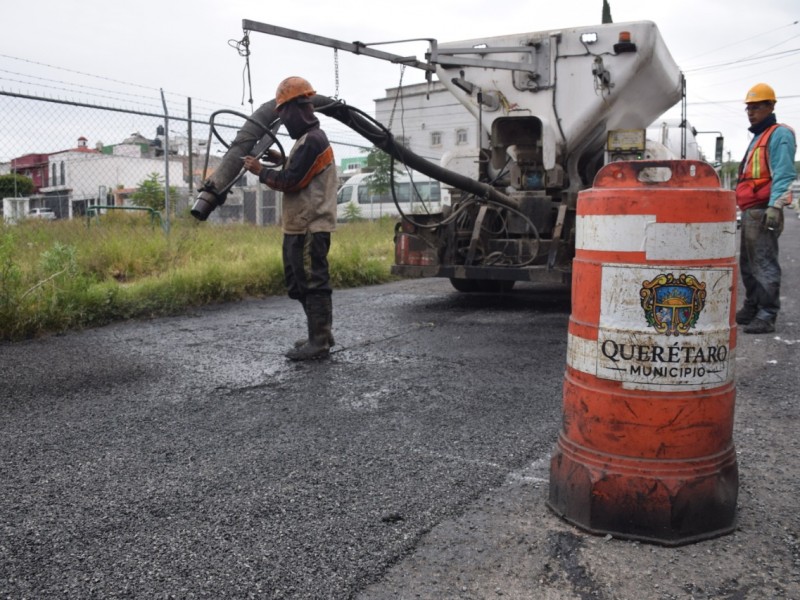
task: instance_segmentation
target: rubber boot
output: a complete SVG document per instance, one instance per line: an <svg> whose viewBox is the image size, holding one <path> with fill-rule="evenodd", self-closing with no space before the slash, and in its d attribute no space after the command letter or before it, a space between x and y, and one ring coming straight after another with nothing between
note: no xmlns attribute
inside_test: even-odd
<svg viewBox="0 0 800 600"><path fill-rule="evenodd" d="M330 295L309 295L306 300L307 315L310 335L308 341L298 348L294 348L285 354L288 359L298 361L319 359L328 357L330 349L329 340L331 335L332 315L332 304Z"/></svg>
<svg viewBox="0 0 800 600"><path fill-rule="evenodd" d="M304 313L306 317L307 325L307 336L308 337L296 340L293 344L294 348L298 348L302 346L309 341L311 337L310 322L308 316L308 312L306 304L306 299L304 298L299 300L302 306Z"/></svg>
<svg viewBox="0 0 800 600"><path fill-rule="evenodd" d="M736 312L735 319L736 323L740 325L747 325L751 323L755 318L758 312L757 306L754 306L745 302L741 309Z"/></svg>
<svg viewBox="0 0 800 600"><path fill-rule="evenodd" d="M302 346L310 340L311 336L311 333L309 329L308 337L301 339L296 340L293 347L298 348ZM335 341L333 336L331 332L328 338L328 343L329 347L333 347L335 345ZM308 322L308 315L306 307L306 303L305 299L300 301L303 307L304 312Z"/></svg>

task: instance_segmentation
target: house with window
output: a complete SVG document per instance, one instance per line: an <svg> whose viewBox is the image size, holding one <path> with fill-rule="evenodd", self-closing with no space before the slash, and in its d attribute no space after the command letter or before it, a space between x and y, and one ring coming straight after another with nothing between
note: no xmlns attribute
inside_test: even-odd
<svg viewBox="0 0 800 600"><path fill-rule="evenodd" d="M340 168L341 178L346 178L352 175L361 173L367 165L367 155L362 155L364 156L350 157L343 158L340 162Z"/></svg>
<svg viewBox="0 0 800 600"><path fill-rule="evenodd" d="M31 197L31 206L49 208L60 218L69 218L86 213L86 209L92 205L103 205L114 201L113 191L119 189L134 189L155 172L163 175L165 167L164 158L155 158L155 153L141 150L141 145L135 140L125 140L116 151L98 144L98 148L89 148L86 137L80 136L76 147L58 152L29 154L11 160L11 171L30 178L34 184L34 191ZM181 158L169 159L169 171L170 185L184 185L184 167Z"/></svg>
<svg viewBox="0 0 800 600"><path fill-rule="evenodd" d="M10 172L24 176L32 180L34 185L33 193L37 193L40 188L48 185L49 163L47 154L27 154L10 161Z"/></svg>

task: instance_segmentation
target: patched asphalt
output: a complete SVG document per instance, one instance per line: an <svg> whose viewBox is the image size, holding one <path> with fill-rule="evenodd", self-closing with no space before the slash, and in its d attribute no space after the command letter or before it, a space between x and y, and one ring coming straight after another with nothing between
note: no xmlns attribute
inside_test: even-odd
<svg viewBox="0 0 800 600"><path fill-rule="evenodd" d="M179 317L121 323L96 329L0 346L0 598L429 598L607 598L800 598L800 521L797 510L800 409L796 389L800 335L800 310L796 299L800 221L787 210L787 228L781 240L785 301L777 334L738 337L736 443L740 474L738 522L734 534L674 549L586 534L562 521L546 508L549 462L560 426L570 295L563 289L526 286L502 296L459 294L443 280L419 280L334 292L334 328L337 344L329 361L290 363L282 354L305 328L299 304L281 297L204 308Z"/></svg>

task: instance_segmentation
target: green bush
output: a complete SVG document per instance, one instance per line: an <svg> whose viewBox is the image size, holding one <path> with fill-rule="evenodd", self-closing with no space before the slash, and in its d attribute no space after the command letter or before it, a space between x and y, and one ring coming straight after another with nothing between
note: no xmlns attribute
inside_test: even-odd
<svg viewBox="0 0 800 600"><path fill-rule="evenodd" d="M346 204L343 216L347 222L352 222L361 220L362 218L361 208L357 204L351 203Z"/></svg>
<svg viewBox="0 0 800 600"><path fill-rule="evenodd" d="M33 191L35 187L32 180L28 177L16 173L0 175L0 198L17 197L24 197L30 195Z"/></svg>

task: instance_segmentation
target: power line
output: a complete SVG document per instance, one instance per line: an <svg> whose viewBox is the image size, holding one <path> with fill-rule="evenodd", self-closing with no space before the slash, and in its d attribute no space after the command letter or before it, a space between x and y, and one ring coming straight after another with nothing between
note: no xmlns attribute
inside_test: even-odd
<svg viewBox="0 0 800 600"><path fill-rule="evenodd" d="M795 38L800 37L800 33L784 40L778 43L768 47L750 56L756 57L771 49L776 48ZM746 57L749 58L751 57Z"/></svg>
<svg viewBox="0 0 800 600"><path fill-rule="evenodd" d="M46 67L62 71L69 72L85 76L130 86L144 89L148 89L152 91L160 91L159 88L154 88L107 77L92 74L40 62L4 54L0 54L0 57Z"/></svg>
<svg viewBox="0 0 800 600"><path fill-rule="evenodd" d="M64 92L79 93L74 90L62 87L43 84L39 83L34 85L37 90L46 89ZM98 94L92 94L92 98L98 99L111 100L119 102L120 98ZM14 83L32 85L28 82L4 77L0 77L0 81ZM158 106L154 103L149 104L142 102L137 102L126 98L127 103L134 105L151 107Z"/></svg>
<svg viewBox="0 0 800 600"><path fill-rule="evenodd" d="M91 86L60 80L36 76L25 73L21 73L0 68L0 72L26 78L30 80L42 81L51 84L56 83L77 88L120 95L120 96L133 97L151 100L155 97L133 94ZM42 85L45 87L53 87L42 84L38 84L34 82L8 79L10 81L14 81L18 83L26 83L30 85ZM64 91L71 91L64 88L58 88Z"/></svg>
<svg viewBox="0 0 800 600"><path fill-rule="evenodd" d="M704 105L715 104L713 105L736 103L743 104L743 99L738 99L736 100L703 101L697 102L687 102L688 105ZM783 100L800 98L800 95L789 95L785 96L780 96L779 100Z"/></svg>
<svg viewBox="0 0 800 600"><path fill-rule="evenodd" d="M785 57L800 53L800 48L796 48L790 50L759 56L752 57L743 59L739 59L727 62L704 66L692 69L685 69L683 73L691 73L730 66L740 66L744 63L751 62L761 62L767 59L775 57Z"/></svg>
<svg viewBox="0 0 800 600"><path fill-rule="evenodd" d="M4 58L12 60L39 66L101 80L123 85L155 92L157 97L160 96L161 88L156 88L117 79L93 74L32 60L0 53L0 58ZM39 79L50 82L79 87L85 87L119 95L143 98L147 97L122 91L118 91L92 87L61 80L35 77L30 75L25 75L26 77ZM208 110L211 112L222 106L220 103L200 98L192 98L194 100L216 108ZM187 99L188 95L165 91L165 95ZM36 85L29 82L28 85Z"/></svg>
<svg viewBox="0 0 800 600"><path fill-rule="evenodd" d="M774 29L763 32L742 40L736 40L736 41L695 56L688 59L689 62L697 58L711 54L723 49L738 45L765 35L768 35L781 30L798 24L800 21L795 21L791 23Z"/></svg>

